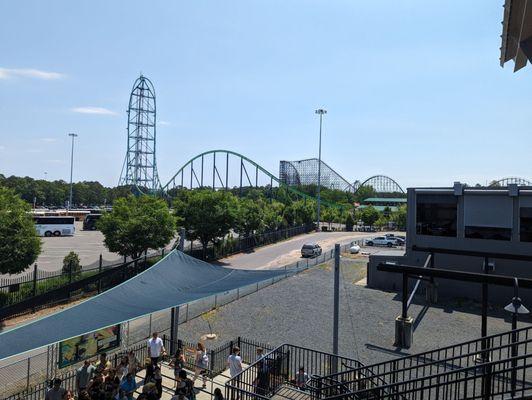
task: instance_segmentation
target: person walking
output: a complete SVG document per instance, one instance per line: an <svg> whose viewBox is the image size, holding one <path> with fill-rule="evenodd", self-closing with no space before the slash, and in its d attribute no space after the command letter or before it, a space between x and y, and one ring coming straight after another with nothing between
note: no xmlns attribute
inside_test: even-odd
<svg viewBox="0 0 532 400"><path fill-rule="evenodd" d="M192 381L194 384L198 376L202 375L202 383L203 381L202 388L204 389L206 388L207 376L207 372L209 360L206 350L204 346L200 341L197 344L195 362L195 372L194 377Z"/></svg>
<svg viewBox="0 0 532 400"><path fill-rule="evenodd" d="M235 346L232 350L232 354L228 357L227 362L227 366L229 369L231 378L233 378L237 375L243 370L242 365L242 360L240 355L240 351L239 347Z"/></svg>
<svg viewBox="0 0 532 400"><path fill-rule="evenodd" d="M162 339L159 337L157 332L153 332L152 337L148 341L148 354L152 361L153 366L157 365L160 359L160 357L165 355L166 353Z"/></svg>
<svg viewBox="0 0 532 400"><path fill-rule="evenodd" d="M171 362L171 366L173 366L174 372L174 376L175 380L174 387L175 388L177 384L177 380L179 379L179 375L180 371L184 369L185 365L185 360L184 355L182 349L177 349L176 353L174 357Z"/></svg>

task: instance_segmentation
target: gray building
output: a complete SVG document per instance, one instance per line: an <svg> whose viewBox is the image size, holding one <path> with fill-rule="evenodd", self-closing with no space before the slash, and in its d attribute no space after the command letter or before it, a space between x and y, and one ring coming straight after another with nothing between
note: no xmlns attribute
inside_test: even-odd
<svg viewBox="0 0 532 400"><path fill-rule="evenodd" d="M400 257L370 255L367 283L369 287L387 290L401 290L401 274L378 271L376 267L381 262L395 262L408 265L423 266L431 249L436 250L432 253L434 267L461 271L483 273L486 258L481 255L490 253L488 260L491 267L491 273L522 278L532 278L532 187L521 187L514 185L498 188L472 188L456 182L453 188L408 188L408 204L406 254ZM478 284L437 279L439 297L448 298L462 298L480 300L481 285ZM508 287L490 286L489 295L489 302L504 305L508 304L513 295L513 289ZM521 289L519 294L525 305L532 305L532 291ZM476 252L476 255L448 254L453 252Z"/></svg>

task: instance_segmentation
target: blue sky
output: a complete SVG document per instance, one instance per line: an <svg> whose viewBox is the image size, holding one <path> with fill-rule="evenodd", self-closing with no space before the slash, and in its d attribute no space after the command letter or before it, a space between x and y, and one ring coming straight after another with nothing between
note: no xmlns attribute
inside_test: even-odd
<svg viewBox="0 0 532 400"><path fill-rule="evenodd" d="M503 69L498 65L503 0L371 1L345 0L260 0L214 1L52 1L0 2L0 173L55 179L69 179L69 132L77 132L74 180L98 180L107 185L117 184L126 148L126 111L131 85L141 72L153 81L157 93L158 119L158 163L161 180L164 184L184 162L202 151L219 148L240 152L277 174L280 159L294 160L317 156L318 121L313 109L324 106L329 111L324 122L323 159L351 181L382 173L393 177L404 186L450 185L456 180L473 183L509 176L532 178L530 156L532 149L530 122L532 72L530 66L514 74L511 62Z"/></svg>

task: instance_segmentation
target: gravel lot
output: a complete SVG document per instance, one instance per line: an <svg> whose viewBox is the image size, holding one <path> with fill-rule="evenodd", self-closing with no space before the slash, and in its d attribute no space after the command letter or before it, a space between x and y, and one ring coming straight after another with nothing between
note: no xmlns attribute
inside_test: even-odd
<svg viewBox="0 0 532 400"><path fill-rule="evenodd" d="M460 300L427 308L422 297L418 297L417 302L410 307L409 314L415 318L414 344L411 349L403 350L394 347L394 321L401 308L400 295L371 289L355 283L364 277L366 258L356 258L342 257L340 339L340 354L358 359L367 364L390 359L397 356L411 354L476 338L480 336L480 304ZM328 263L278 283L218 309L212 321L213 331L218 334L217 342L223 342L240 335L272 344L290 343L327 351L332 349L332 325L333 283L332 264ZM179 336L194 341L209 330L207 324L201 317L179 326ZM504 311L491 308L487 328L490 334L510 330L510 325ZM519 326L532 323L529 317L526 322L519 322Z"/></svg>

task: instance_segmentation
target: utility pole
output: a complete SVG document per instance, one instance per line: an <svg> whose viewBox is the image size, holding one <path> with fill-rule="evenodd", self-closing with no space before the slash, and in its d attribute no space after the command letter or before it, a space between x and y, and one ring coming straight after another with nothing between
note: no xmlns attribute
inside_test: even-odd
<svg viewBox="0 0 532 400"><path fill-rule="evenodd" d="M320 214L321 198L320 194L321 182L321 149L322 127L322 121L323 115L327 113L327 110L323 109L318 109L314 112L319 115L320 120L319 137L319 146L318 169L318 176L317 199L317 230L320 231Z"/></svg>
<svg viewBox="0 0 532 400"><path fill-rule="evenodd" d="M339 326L339 292L340 270L340 244L335 244L334 253L334 292L333 329L333 354L338 355L338 348Z"/></svg>
<svg viewBox="0 0 532 400"><path fill-rule="evenodd" d="M67 134L72 138L71 151L71 155L70 176L70 193L69 197L68 210L70 210L72 205L73 191L73 163L74 143L74 138L78 136L79 135L72 133Z"/></svg>

